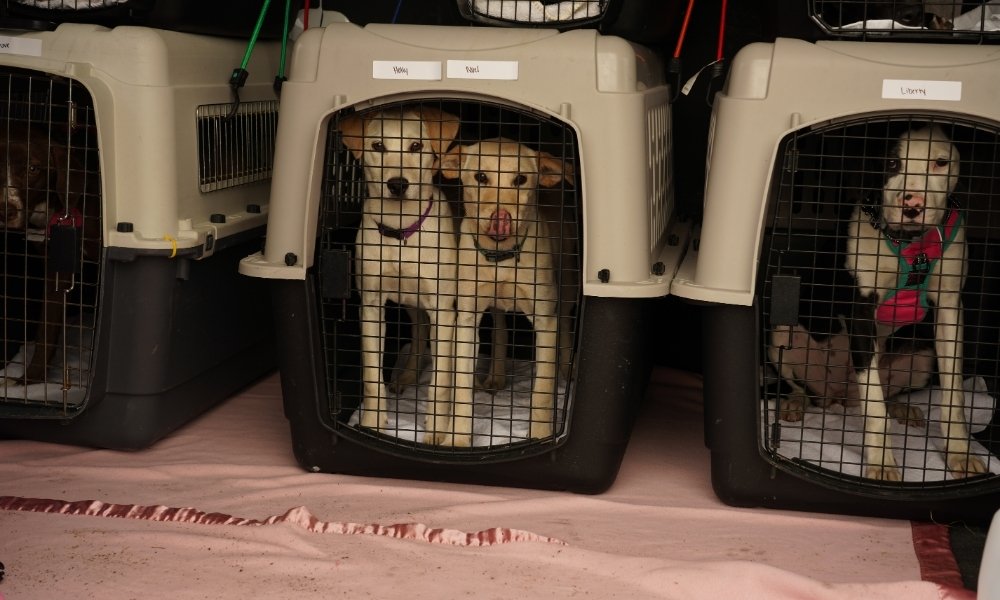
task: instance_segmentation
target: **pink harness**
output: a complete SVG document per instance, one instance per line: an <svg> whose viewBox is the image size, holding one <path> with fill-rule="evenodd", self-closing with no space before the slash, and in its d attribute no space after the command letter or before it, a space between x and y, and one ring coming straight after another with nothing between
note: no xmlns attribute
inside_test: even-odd
<svg viewBox="0 0 1000 600"><path fill-rule="evenodd" d="M896 288L891 291L876 309L875 318L878 323L892 326L896 328L920 322L926 316L929 305L927 299L928 275L956 236L962 217L961 211L952 208L948 214L943 233L941 227L935 227L924 234L921 238L914 240L902 247L899 242L886 237L886 243L889 248L899 259L900 267Z"/></svg>

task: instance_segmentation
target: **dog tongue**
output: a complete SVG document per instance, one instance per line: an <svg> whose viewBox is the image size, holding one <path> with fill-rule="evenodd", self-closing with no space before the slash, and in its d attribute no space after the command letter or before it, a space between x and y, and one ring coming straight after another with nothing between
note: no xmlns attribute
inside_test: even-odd
<svg viewBox="0 0 1000 600"><path fill-rule="evenodd" d="M511 233L511 214L506 210L501 208L493 213L490 218L489 226L487 234L495 240L501 242L507 239Z"/></svg>

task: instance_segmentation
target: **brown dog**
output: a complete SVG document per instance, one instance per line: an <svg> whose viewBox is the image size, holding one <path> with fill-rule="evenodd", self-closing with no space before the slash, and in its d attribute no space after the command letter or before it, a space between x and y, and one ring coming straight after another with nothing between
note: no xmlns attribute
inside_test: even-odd
<svg viewBox="0 0 1000 600"><path fill-rule="evenodd" d="M446 441L458 446L470 446L477 330L480 315L489 309L521 312L529 319L535 332L535 370L532 388L529 436L537 439L551 436L560 347L565 355L571 352L572 341L559 342L561 328L564 339L572 334L570 326L559 327L560 288L556 255L561 249L557 230L540 212L538 200L539 187L553 187L563 180L573 181L571 166L557 158L508 139L497 138L451 149L441 160L441 171L445 178L462 180L464 209L458 253L458 308L456 344L456 382L452 439Z"/></svg>
<svg viewBox="0 0 1000 600"><path fill-rule="evenodd" d="M54 142L44 131L26 124L12 122L0 130L0 158L4 171L4 181L0 211L4 230L28 233L32 230L45 231L45 241L29 242L26 250L45 259L46 267L43 307L35 336L36 349L22 376L14 382L23 385L45 382L47 366L54 354L62 329L65 294L72 286L73 267L68 269L49 253L47 241L54 229L67 227L76 229L67 239L76 244L68 248L76 257L74 267L78 267L80 254L95 258L100 251L99 206L97 202L82 203L82 198L88 181L75 152L63 144Z"/></svg>

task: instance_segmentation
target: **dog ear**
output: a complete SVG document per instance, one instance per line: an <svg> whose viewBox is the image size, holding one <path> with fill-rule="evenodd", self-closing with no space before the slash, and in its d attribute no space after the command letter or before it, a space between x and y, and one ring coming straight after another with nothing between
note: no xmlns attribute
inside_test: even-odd
<svg viewBox="0 0 1000 600"><path fill-rule="evenodd" d="M341 133L343 142L357 159L361 160L364 147L364 119L356 113L339 120L337 126L338 129Z"/></svg>
<svg viewBox="0 0 1000 600"><path fill-rule="evenodd" d="M428 130L428 140L436 155L443 155L457 135L460 125L460 120L455 116L433 107L421 106L415 110L420 116L424 125Z"/></svg>
<svg viewBox="0 0 1000 600"><path fill-rule="evenodd" d="M462 146L459 145L442 155L441 154L438 162L441 174L446 179L459 179L461 175L460 173L461 165L463 159L462 154Z"/></svg>
<svg viewBox="0 0 1000 600"><path fill-rule="evenodd" d="M65 146L52 143L49 148L51 166L55 173L54 189L64 202L63 209L74 208L80 206L80 197L85 191L86 180L83 168L70 149Z"/></svg>
<svg viewBox="0 0 1000 600"><path fill-rule="evenodd" d="M572 163L556 158L545 152L538 152L539 172L539 185L545 187L554 187L564 179L571 185L575 185L575 171Z"/></svg>

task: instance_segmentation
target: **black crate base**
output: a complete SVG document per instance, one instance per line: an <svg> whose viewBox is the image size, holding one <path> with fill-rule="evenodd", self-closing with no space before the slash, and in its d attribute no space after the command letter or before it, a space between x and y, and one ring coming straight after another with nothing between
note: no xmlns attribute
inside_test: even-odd
<svg viewBox="0 0 1000 600"><path fill-rule="evenodd" d="M993 474L956 482L911 484L875 484L870 480L858 478L855 486L848 480L818 469L814 463L790 458L775 460L764 453L761 446L760 357L757 350L760 328L755 307L713 306L705 307L704 321L705 359L705 411L706 443L711 452L713 486L718 497L727 504L742 507L761 507L917 520L985 522L992 518L1000 503L1000 480Z"/></svg>
<svg viewBox="0 0 1000 600"><path fill-rule="evenodd" d="M650 370L645 347L650 300L585 298L578 345L578 366L565 437L499 447L494 455L480 452L475 459L449 457L446 448L432 454L408 453L395 436L385 442L328 417L323 361L314 324L318 319L312 282L277 281L272 284L276 323L282 332L278 348L285 413L290 422L295 456L302 467L308 471L571 491L582 493L603 493L616 477L628 441L636 409L644 393Z"/></svg>
<svg viewBox="0 0 1000 600"><path fill-rule="evenodd" d="M201 261L142 256L127 261L107 260L89 385L73 392L86 395L73 403L78 409L61 417L59 406L18 406L16 402L0 401L0 436L123 450L144 449L234 393L274 370L276 363L270 304L264 283L238 274L238 261L260 246L260 239L256 238L221 250Z"/></svg>

